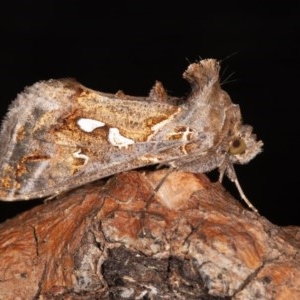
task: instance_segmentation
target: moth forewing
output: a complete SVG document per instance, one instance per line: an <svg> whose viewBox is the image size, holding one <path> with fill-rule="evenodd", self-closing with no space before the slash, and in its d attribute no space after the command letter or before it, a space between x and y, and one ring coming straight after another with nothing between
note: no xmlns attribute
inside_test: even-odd
<svg viewBox="0 0 300 300"><path fill-rule="evenodd" d="M224 173L229 166L224 162L243 163L251 159L261 150L262 142L256 140L252 132L243 128L239 107L231 102L230 97L221 88L219 82L219 63L213 59L206 59L190 65L183 76L191 83L192 91L187 98L177 98L168 96L161 83L156 82L148 97L138 97L128 96L120 91L116 94L108 94L89 89L75 81L68 79L41 81L24 90L12 104L7 115L2 124L0 135L0 198L5 201L24 200L49 196L116 173L158 163L196 172L205 172L220 167ZM233 148L239 139L244 142L246 150L242 153Z"/></svg>

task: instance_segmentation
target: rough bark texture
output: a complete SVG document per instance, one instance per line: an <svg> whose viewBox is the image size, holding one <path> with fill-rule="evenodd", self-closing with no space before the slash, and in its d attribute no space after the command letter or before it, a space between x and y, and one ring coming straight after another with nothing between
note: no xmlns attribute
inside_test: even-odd
<svg viewBox="0 0 300 300"><path fill-rule="evenodd" d="M223 189L221 185L210 183L204 175L195 175L175 171L170 174L156 193L155 189L167 171L161 170L146 174L139 172L129 172L117 175L106 181L96 182L59 197L7 221L0 226L0 299L244 299L300 299L300 291L299 228L282 229L252 212L245 209Z"/></svg>

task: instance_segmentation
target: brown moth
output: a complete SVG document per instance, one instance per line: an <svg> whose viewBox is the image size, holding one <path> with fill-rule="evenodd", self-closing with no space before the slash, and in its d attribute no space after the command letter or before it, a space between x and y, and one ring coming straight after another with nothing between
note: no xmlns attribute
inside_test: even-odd
<svg viewBox="0 0 300 300"><path fill-rule="evenodd" d="M206 172L218 168L220 172L220 182L225 174L236 184L241 196L253 211L257 211L243 193L233 167L235 163L246 164L261 151L263 141L257 141L250 125L243 125L239 106L233 103L227 93L221 89L219 78L219 63L213 59L206 59L190 65L182 76L192 85L191 94L185 98L178 98L168 96L161 83L157 81L147 97L139 97L127 96L121 91L115 94L108 94L89 89L71 79L40 81L25 89L11 105L2 125L0 136L0 199L6 201L23 200L51 196L101 178L120 172L154 164L163 164L191 172Z"/></svg>

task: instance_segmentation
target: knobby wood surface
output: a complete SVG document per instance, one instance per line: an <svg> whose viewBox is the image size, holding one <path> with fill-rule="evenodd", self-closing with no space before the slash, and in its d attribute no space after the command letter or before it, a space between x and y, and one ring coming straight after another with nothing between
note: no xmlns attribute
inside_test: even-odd
<svg viewBox="0 0 300 300"><path fill-rule="evenodd" d="M32 209L0 225L0 299L244 299L300 299L300 291L299 228L279 228L264 218L246 209L217 183L211 183L206 176L173 171L166 179L158 191L154 191L167 171L163 170L146 173L132 171L114 176L108 180L95 182L65 194Z"/></svg>

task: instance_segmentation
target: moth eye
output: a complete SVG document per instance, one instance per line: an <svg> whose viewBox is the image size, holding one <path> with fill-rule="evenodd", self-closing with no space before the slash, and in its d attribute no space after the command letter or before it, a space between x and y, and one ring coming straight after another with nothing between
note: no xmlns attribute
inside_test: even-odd
<svg viewBox="0 0 300 300"><path fill-rule="evenodd" d="M233 155L242 154L246 151L246 145L243 139L241 138L235 138L231 143L231 145L228 152Z"/></svg>

